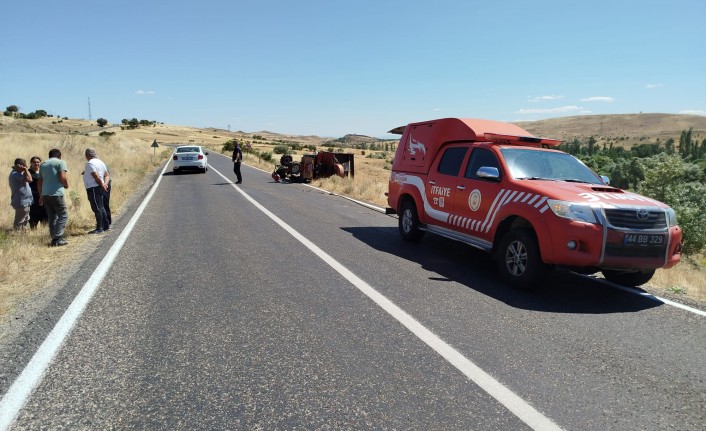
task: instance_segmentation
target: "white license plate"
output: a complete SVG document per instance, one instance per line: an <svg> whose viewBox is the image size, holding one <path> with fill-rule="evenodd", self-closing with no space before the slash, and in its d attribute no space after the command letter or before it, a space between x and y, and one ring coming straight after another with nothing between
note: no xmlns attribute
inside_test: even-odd
<svg viewBox="0 0 706 431"><path fill-rule="evenodd" d="M641 234L627 233L624 237L624 245L629 246L659 246L664 244L664 235L660 234Z"/></svg>
<svg viewBox="0 0 706 431"><path fill-rule="evenodd" d="M191 156L186 156L182 157L182 160L194 160L195 158Z"/></svg>

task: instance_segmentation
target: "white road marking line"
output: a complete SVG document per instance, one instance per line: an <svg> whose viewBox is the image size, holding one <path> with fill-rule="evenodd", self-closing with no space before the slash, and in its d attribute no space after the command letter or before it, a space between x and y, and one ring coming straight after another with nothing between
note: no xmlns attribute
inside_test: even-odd
<svg viewBox="0 0 706 431"><path fill-rule="evenodd" d="M585 276L594 281L596 281L614 288L640 296L678 308L682 309L695 314L706 317L706 311L698 309L679 303L645 292L640 291L635 288L626 287L609 281L605 279L593 276Z"/></svg>
<svg viewBox="0 0 706 431"><path fill-rule="evenodd" d="M169 163L166 163L159 177L131 219L91 276L87 281L26 366L0 401L0 431L6 431L13 423L33 391L41 381L46 371L92 298L96 291L98 286L111 266L156 190Z"/></svg>
<svg viewBox="0 0 706 431"><path fill-rule="evenodd" d="M231 184L241 195L335 270L389 314L465 375L469 379L490 395L531 428L537 430L561 430L560 427L502 384L465 357L461 353L445 342L411 316L350 271L340 263L259 203L217 170L211 169Z"/></svg>

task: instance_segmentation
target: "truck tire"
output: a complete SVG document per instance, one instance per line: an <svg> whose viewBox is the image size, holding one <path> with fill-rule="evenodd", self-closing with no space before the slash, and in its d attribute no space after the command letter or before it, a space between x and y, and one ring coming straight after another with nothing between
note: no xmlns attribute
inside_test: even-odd
<svg viewBox="0 0 706 431"><path fill-rule="evenodd" d="M420 230L420 224L416 207L414 201L407 199L402 203L399 213L398 225L400 234L404 240L416 242L420 240L424 234L424 231Z"/></svg>
<svg viewBox="0 0 706 431"><path fill-rule="evenodd" d="M292 162L290 166L290 173L293 175L299 175L301 171L301 164L298 162Z"/></svg>
<svg viewBox="0 0 706 431"><path fill-rule="evenodd" d="M513 287L520 289L528 289L534 286L539 280L547 268L542 261L538 244L533 232L527 229L513 229L504 236L497 251L497 262L500 275L504 282Z"/></svg>
<svg viewBox="0 0 706 431"><path fill-rule="evenodd" d="M614 270L603 270L601 271L607 280L620 285L631 287L635 287L647 283L653 276L656 270L652 269L647 271L641 271L629 272Z"/></svg>
<svg viewBox="0 0 706 431"><path fill-rule="evenodd" d="M281 156L280 160L280 164L285 166L290 164L293 160L292 156L288 154L284 154L286 155Z"/></svg>

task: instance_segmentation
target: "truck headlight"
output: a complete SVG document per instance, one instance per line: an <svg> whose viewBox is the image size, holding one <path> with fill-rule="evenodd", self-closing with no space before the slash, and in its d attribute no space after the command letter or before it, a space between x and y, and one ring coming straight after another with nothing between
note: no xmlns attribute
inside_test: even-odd
<svg viewBox="0 0 706 431"><path fill-rule="evenodd" d="M671 208L666 208L666 213L668 224L671 228L671 226L676 226L678 225L676 212Z"/></svg>
<svg viewBox="0 0 706 431"><path fill-rule="evenodd" d="M597 220L594 211L590 206L559 200L548 199L547 201L550 208L554 214L560 217L575 221L585 222L586 223L597 224Z"/></svg>

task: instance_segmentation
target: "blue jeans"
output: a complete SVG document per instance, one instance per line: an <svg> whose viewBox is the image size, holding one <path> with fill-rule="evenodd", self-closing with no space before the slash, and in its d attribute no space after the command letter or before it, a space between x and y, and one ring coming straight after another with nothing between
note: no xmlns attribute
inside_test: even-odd
<svg viewBox="0 0 706 431"><path fill-rule="evenodd" d="M95 215L96 221L96 230L104 230L108 229L110 225L107 213L104 206L104 189L100 186L86 188L88 198L91 208Z"/></svg>

